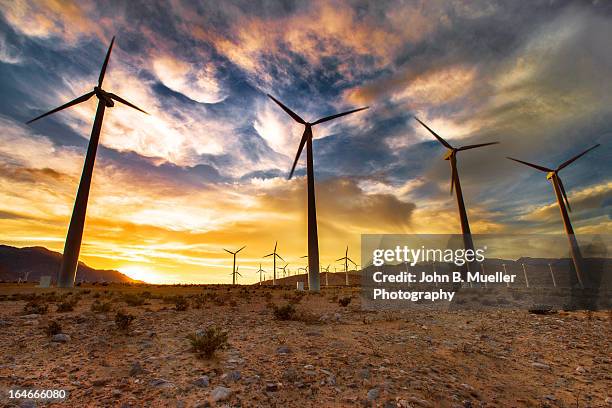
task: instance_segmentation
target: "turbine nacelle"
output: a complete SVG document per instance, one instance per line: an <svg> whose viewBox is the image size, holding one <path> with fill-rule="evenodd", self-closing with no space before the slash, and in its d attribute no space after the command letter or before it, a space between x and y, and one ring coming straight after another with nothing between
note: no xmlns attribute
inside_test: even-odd
<svg viewBox="0 0 612 408"><path fill-rule="evenodd" d="M108 107L114 107L114 102L112 99L111 94L110 94L99 87L95 86L93 91L98 99L104 102L105 106Z"/></svg>

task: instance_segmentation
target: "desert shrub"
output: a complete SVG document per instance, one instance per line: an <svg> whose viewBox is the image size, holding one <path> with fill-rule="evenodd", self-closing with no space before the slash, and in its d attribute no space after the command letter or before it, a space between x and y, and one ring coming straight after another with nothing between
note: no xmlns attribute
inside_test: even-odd
<svg viewBox="0 0 612 408"><path fill-rule="evenodd" d="M206 302L206 298L204 295L200 294L198 295L193 296L192 301L192 306L194 309L198 309L202 308L205 304Z"/></svg>
<svg viewBox="0 0 612 408"><path fill-rule="evenodd" d="M44 329L45 333L49 336L53 336L62 332L62 327L57 321L53 320L51 320Z"/></svg>
<svg viewBox="0 0 612 408"><path fill-rule="evenodd" d="M150 299L152 297L152 293L149 291L144 291L140 293L140 296L145 299Z"/></svg>
<svg viewBox="0 0 612 408"><path fill-rule="evenodd" d="M271 301L273 296L271 292L267 291L265 292L264 293L264 299L268 302L270 302Z"/></svg>
<svg viewBox="0 0 612 408"><path fill-rule="evenodd" d="M130 293L124 295L123 300L127 305L132 306L140 306L144 304L145 303L145 299L136 294L132 293Z"/></svg>
<svg viewBox="0 0 612 408"><path fill-rule="evenodd" d="M93 298L97 299L101 297L99 296L101 296L99 292L97 292L93 294Z"/></svg>
<svg viewBox="0 0 612 408"><path fill-rule="evenodd" d="M77 299L70 299L72 300L67 300L63 301L57 305L57 310L55 310L59 313L63 313L73 311L77 303Z"/></svg>
<svg viewBox="0 0 612 408"><path fill-rule="evenodd" d="M118 311L115 316L115 321L116 327L121 331L126 332L130 329L131 324L135 317L134 316L130 314L126 314L121 311Z"/></svg>
<svg viewBox="0 0 612 408"><path fill-rule="evenodd" d="M39 300L32 300L28 302L24 305L23 313L28 314L43 314L47 313L48 309L48 305L45 303Z"/></svg>
<svg viewBox="0 0 612 408"><path fill-rule="evenodd" d="M338 300L339 305L343 307L347 307L351 302L352 298L350 296L348 297L344 297Z"/></svg>
<svg viewBox="0 0 612 408"><path fill-rule="evenodd" d="M219 327L211 326L203 330L199 330L195 333L187 336L191 344L193 353L196 353L199 358L211 358L216 351L226 348L228 344L227 340L228 338L228 333L223 331Z"/></svg>
<svg viewBox="0 0 612 408"><path fill-rule="evenodd" d="M289 303L282 306L278 306L274 305L273 307L273 311L274 317L278 320L292 320L296 312L296 310L294 304L290 303Z"/></svg>
<svg viewBox="0 0 612 408"><path fill-rule="evenodd" d="M182 296L176 296L174 300L175 308L178 311L184 311L188 309L189 303L187 299Z"/></svg>
<svg viewBox="0 0 612 408"><path fill-rule="evenodd" d="M81 292L84 294L90 294L91 292L91 290L90 289L86 289Z"/></svg>
<svg viewBox="0 0 612 408"><path fill-rule="evenodd" d="M95 313L103 313L110 312L112 309L112 303L110 302L102 302L96 299L92 304L91 307L91 311Z"/></svg>

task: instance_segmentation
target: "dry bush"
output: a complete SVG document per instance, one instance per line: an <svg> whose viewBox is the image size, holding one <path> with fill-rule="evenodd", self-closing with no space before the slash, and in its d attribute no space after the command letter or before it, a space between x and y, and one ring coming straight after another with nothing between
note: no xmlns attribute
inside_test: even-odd
<svg viewBox="0 0 612 408"><path fill-rule="evenodd" d="M190 341L192 347L192 351L200 358L211 358L217 350L225 349L228 345L228 333L215 326L211 326L203 330L199 330L193 334L189 334L187 337Z"/></svg>
<svg viewBox="0 0 612 408"><path fill-rule="evenodd" d="M350 297L344 297L338 300L339 305L343 307L347 307L351 302L352 301L352 297L348 296Z"/></svg>
<svg viewBox="0 0 612 408"><path fill-rule="evenodd" d="M130 314L126 314L121 311L120 311L116 313L115 320L116 327L121 331L126 332L128 331L131 325L131 324L135 317L134 316Z"/></svg>
<svg viewBox="0 0 612 408"><path fill-rule="evenodd" d="M139 294L130 293L123 296L123 300L127 305L132 306L140 306L144 305L145 301L145 299L138 295Z"/></svg>
<svg viewBox="0 0 612 408"><path fill-rule="evenodd" d="M58 304L56 312L61 313L69 312L73 311L75 306L77 305L78 301L77 299L73 299L69 300L65 300Z"/></svg>
<svg viewBox="0 0 612 408"><path fill-rule="evenodd" d="M282 306L273 305L273 311L274 317L278 320L292 320L296 313L296 309L294 304L289 303Z"/></svg>
<svg viewBox="0 0 612 408"><path fill-rule="evenodd" d="M91 307L91 311L95 313L103 313L110 312L112 309L112 303L110 302L102 302L96 299L92 304Z"/></svg>
<svg viewBox="0 0 612 408"><path fill-rule="evenodd" d="M34 300L32 300L26 303L23 310L24 314L46 314L48 310L48 305L42 301L38 299Z"/></svg>
<svg viewBox="0 0 612 408"><path fill-rule="evenodd" d="M189 308L189 303L187 299L182 296L176 296L174 300L175 308L178 311L185 311Z"/></svg>
<svg viewBox="0 0 612 408"><path fill-rule="evenodd" d="M53 320L49 321L47 325L44 329L45 333L49 336L53 336L62 332L62 327L57 321Z"/></svg>

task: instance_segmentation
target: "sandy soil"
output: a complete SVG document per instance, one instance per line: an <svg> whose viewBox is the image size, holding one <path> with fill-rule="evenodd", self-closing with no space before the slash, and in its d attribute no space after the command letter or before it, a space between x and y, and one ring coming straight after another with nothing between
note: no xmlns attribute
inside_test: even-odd
<svg viewBox="0 0 612 408"><path fill-rule="evenodd" d="M369 312L361 310L357 288L326 288L320 293L298 297L291 288L208 286L169 287L112 285L75 287L65 299L80 298L73 311L60 313L55 310L60 301L45 301L49 309L46 314L24 315L25 298L14 294L54 292L50 289L3 284L0 288L0 405L5 406L44 406L195 407L199 406L324 407L355 406L406 407L476 407L501 406L524 407L556 406L567 407L612 407L612 313L561 312L548 315L534 315L524 311L460 312ZM230 346L209 360L197 358L186 335L213 324L228 332ZM69 390L69 399L60 403L9 401L6 390L13 388L43 389L58 388ZM293 301L297 309L295 320L277 320L271 304L281 305ZM65 342L54 341L43 329L54 319L71 339ZM116 328L115 315L120 310L136 316L127 334ZM138 294L147 291L145 305L128 306L123 299L126 292ZM169 297L177 294L189 296L190 308L179 312ZM112 311L100 313L90 311L94 300L111 303ZM196 310L195 295L211 293ZM337 299L352 296L352 302L346 307L339 306ZM55 290L57 297L67 293Z"/></svg>

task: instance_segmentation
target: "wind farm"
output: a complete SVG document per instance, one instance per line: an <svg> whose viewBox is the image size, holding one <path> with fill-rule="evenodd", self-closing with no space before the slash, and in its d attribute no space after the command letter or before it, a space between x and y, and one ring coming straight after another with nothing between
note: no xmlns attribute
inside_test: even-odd
<svg viewBox="0 0 612 408"><path fill-rule="evenodd" d="M163 407L588 407L611 406L609 340L612 336L611 141L612 127L611 13L607 2L487 2L486 8L477 1L401 2L346 1L229 3L194 0L167 3L41 2L22 0L0 4L0 306L0 405L10 407L64 406Z"/></svg>

